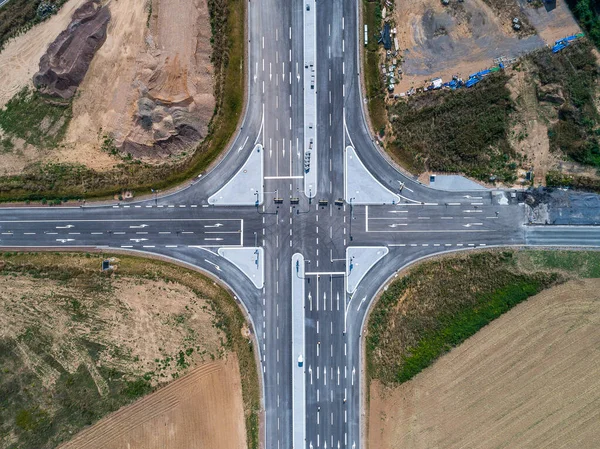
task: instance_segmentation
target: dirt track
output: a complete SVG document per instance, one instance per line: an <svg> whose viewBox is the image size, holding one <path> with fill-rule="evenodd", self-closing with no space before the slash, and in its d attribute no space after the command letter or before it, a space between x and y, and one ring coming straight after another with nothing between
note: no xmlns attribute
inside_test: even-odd
<svg viewBox="0 0 600 449"><path fill-rule="evenodd" d="M371 384L369 419L369 447L373 449L450 448L491 448L496 447L541 448L593 448L600 439L600 378L598 371L600 360L600 279L570 282L544 292L516 307L439 360L414 379L394 389L385 389L377 383Z"/></svg>
<svg viewBox="0 0 600 449"><path fill-rule="evenodd" d="M188 448L245 449L246 445L240 377L236 355L230 355L226 361L221 360L204 364L184 377L171 383L158 391L118 411L85 430L68 443L60 446L61 449L180 449Z"/></svg>

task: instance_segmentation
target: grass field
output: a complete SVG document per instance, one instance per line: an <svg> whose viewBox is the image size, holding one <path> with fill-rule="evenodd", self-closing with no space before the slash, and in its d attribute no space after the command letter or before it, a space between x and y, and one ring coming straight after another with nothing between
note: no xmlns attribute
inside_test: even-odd
<svg viewBox="0 0 600 449"><path fill-rule="evenodd" d="M587 33L596 46L596 47L600 48L600 2L597 0L566 0L567 3L575 16L578 20L582 27Z"/></svg>
<svg viewBox="0 0 600 449"><path fill-rule="evenodd" d="M367 327L367 361L369 377L388 385L399 384L412 378L450 349L457 346L480 329L519 303L547 288L570 278L589 278L600 277L600 252L540 251L495 251L445 257L414 266L405 276L391 284L383 293L370 314Z"/></svg>
<svg viewBox="0 0 600 449"><path fill-rule="evenodd" d="M14 96L0 112L0 126L5 133L23 139L26 143L43 148L52 148L57 146L63 139L70 119L72 115L71 102L47 98L35 91L25 88Z"/></svg>
<svg viewBox="0 0 600 449"><path fill-rule="evenodd" d="M507 142L512 105L506 84L508 77L500 74L487 79L476 88L442 92L415 97L397 103L390 107L389 115L395 138L387 147L394 157L406 165L409 170L417 172L430 171L462 172L479 179L487 181L491 174L501 181L511 182L515 178L516 166L516 154Z"/></svg>
<svg viewBox="0 0 600 449"><path fill-rule="evenodd" d="M107 274L99 270L103 254L32 253L5 253L0 259L0 282L2 286L0 297L0 347L0 446L8 448L28 447L51 448L71 438L76 432L171 380L179 378L193 367L235 353L239 362L248 447L258 448L258 412L260 407L258 381L252 346L242 334L246 322L238 306L230 295L210 280L195 272L161 262L120 255L114 263L118 270Z"/></svg>
<svg viewBox="0 0 600 449"><path fill-rule="evenodd" d="M364 72L366 93L368 110L371 123L375 130L381 134L387 123L387 116L384 87L379 68L380 63L379 46L375 37L380 31L382 21L381 12L381 8L379 0L363 0L363 22L367 25L369 34L367 47L364 47Z"/></svg>

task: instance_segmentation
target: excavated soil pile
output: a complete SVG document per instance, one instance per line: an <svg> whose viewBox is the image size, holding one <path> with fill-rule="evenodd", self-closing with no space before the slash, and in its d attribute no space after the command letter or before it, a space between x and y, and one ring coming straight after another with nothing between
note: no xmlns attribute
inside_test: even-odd
<svg viewBox="0 0 600 449"><path fill-rule="evenodd" d="M73 103L73 118L67 132L66 146L77 151L67 150L59 155L60 159L68 162L81 160L83 152L93 158L102 153L98 150L105 136L109 136L122 154L128 154L149 163L160 163L170 156L176 156L188 151L207 135L209 123L215 108L210 19L207 0L153 0L150 17L146 1L120 0L109 4L111 15L107 40L95 57Z"/></svg>
<svg viewBox="0 0 600 449"><path fill-rule="evenodd" d="M42 57L39 64L40 70L34 76L33 81L35 86L42 92L49 95L68 99L72 97L86 74L95 54L105 41L107 27L110 20L110 13L107 7L101 7L99 1L91 0L83 5L74 12L72 20L67 29L61 32Z"/></svg>

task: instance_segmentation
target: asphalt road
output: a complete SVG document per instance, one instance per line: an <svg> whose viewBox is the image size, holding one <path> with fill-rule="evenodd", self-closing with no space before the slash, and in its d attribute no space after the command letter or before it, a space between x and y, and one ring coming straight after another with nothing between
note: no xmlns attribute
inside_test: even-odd
<svg viewBox="0 0 600 449"><path fill-rule="evenodd" d="M402 268L422 258L445 252L504 245L559 246L599 246L600 228L589 226L530 226L525 194L512 195L508 192L446 192L428 188L401 174L375 146L365 122L359 79L357 2L348 0L288 2L263 0L248 2L248 103L241 129L221 162L209 173L175 193L147 200L81 207L0 208L0 245L4 248L43 247L75 248L110 248L137 253L159 254L213 274L230 288L251 319L260 360L263 389L264 424L262 436L265 448L358 448L362 447L361 356L361 329L373 296ZM208 199L238 172L257 144L264 145L264 203L258 206L208 206ZM352 146L367 169L376 179L402 199L396 204L353 205L344 195L344 147ZM258 290L234 264L216 253L219 248L257 247L264 247L265 286ZM383 247L388 253L363 277L355 291L348 293L348 279L352 270L363 270L361 260L345 259L348 247ZM579 217L577 224L599 223L600 201L591 202L588 194L584 200L548 206L562 216ZM308 174L305 169L305 152L315 151ZM303 268L291 263L295 253L303 256ZM306 118L315 113L315 122L307 125ZM363 182L350 178L349 184ZM306 184L315 185L307 192Z"/></svg>

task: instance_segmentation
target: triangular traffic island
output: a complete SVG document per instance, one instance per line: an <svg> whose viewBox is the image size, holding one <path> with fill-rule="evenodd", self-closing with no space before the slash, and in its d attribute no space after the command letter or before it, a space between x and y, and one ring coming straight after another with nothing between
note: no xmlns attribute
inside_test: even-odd
<svg viewBox="0 0 600 449"><path fill-rule="evenodd" d="M264 154L262 145L258 144L254 148L252 152L244 164L236 174L218 191L207 199L210 205L223 206L253 206L262 204L264 200L264 190L263 186L264 170Z"/></svg>
<svg viewBox="0 0 600 449"><path fill-rule="evenodd" d="M371 205L396 204L400 201L400 197L382 185L367 169L361 161L353 147L347 146L344 153L344 194L346 202L353 205Z"/></svg>
<svg viewBox="0 0 600 449"><path fill-rule="evenodd" d="M256 288L261 289L264 285L264 249L261 247L245 247L241 248L218 248L218 254L233 264L249 278L255 286Z"/></svg>
<svg viewBox="0 0 600 449"><path fill-rule="evenodd" d="M356 290L360 282L373 266L386 255L388 254L389 250L387 247L348 247L346 250L346 264L347 270L346 285L346 289L349 294L353 294Z"/></svg>

